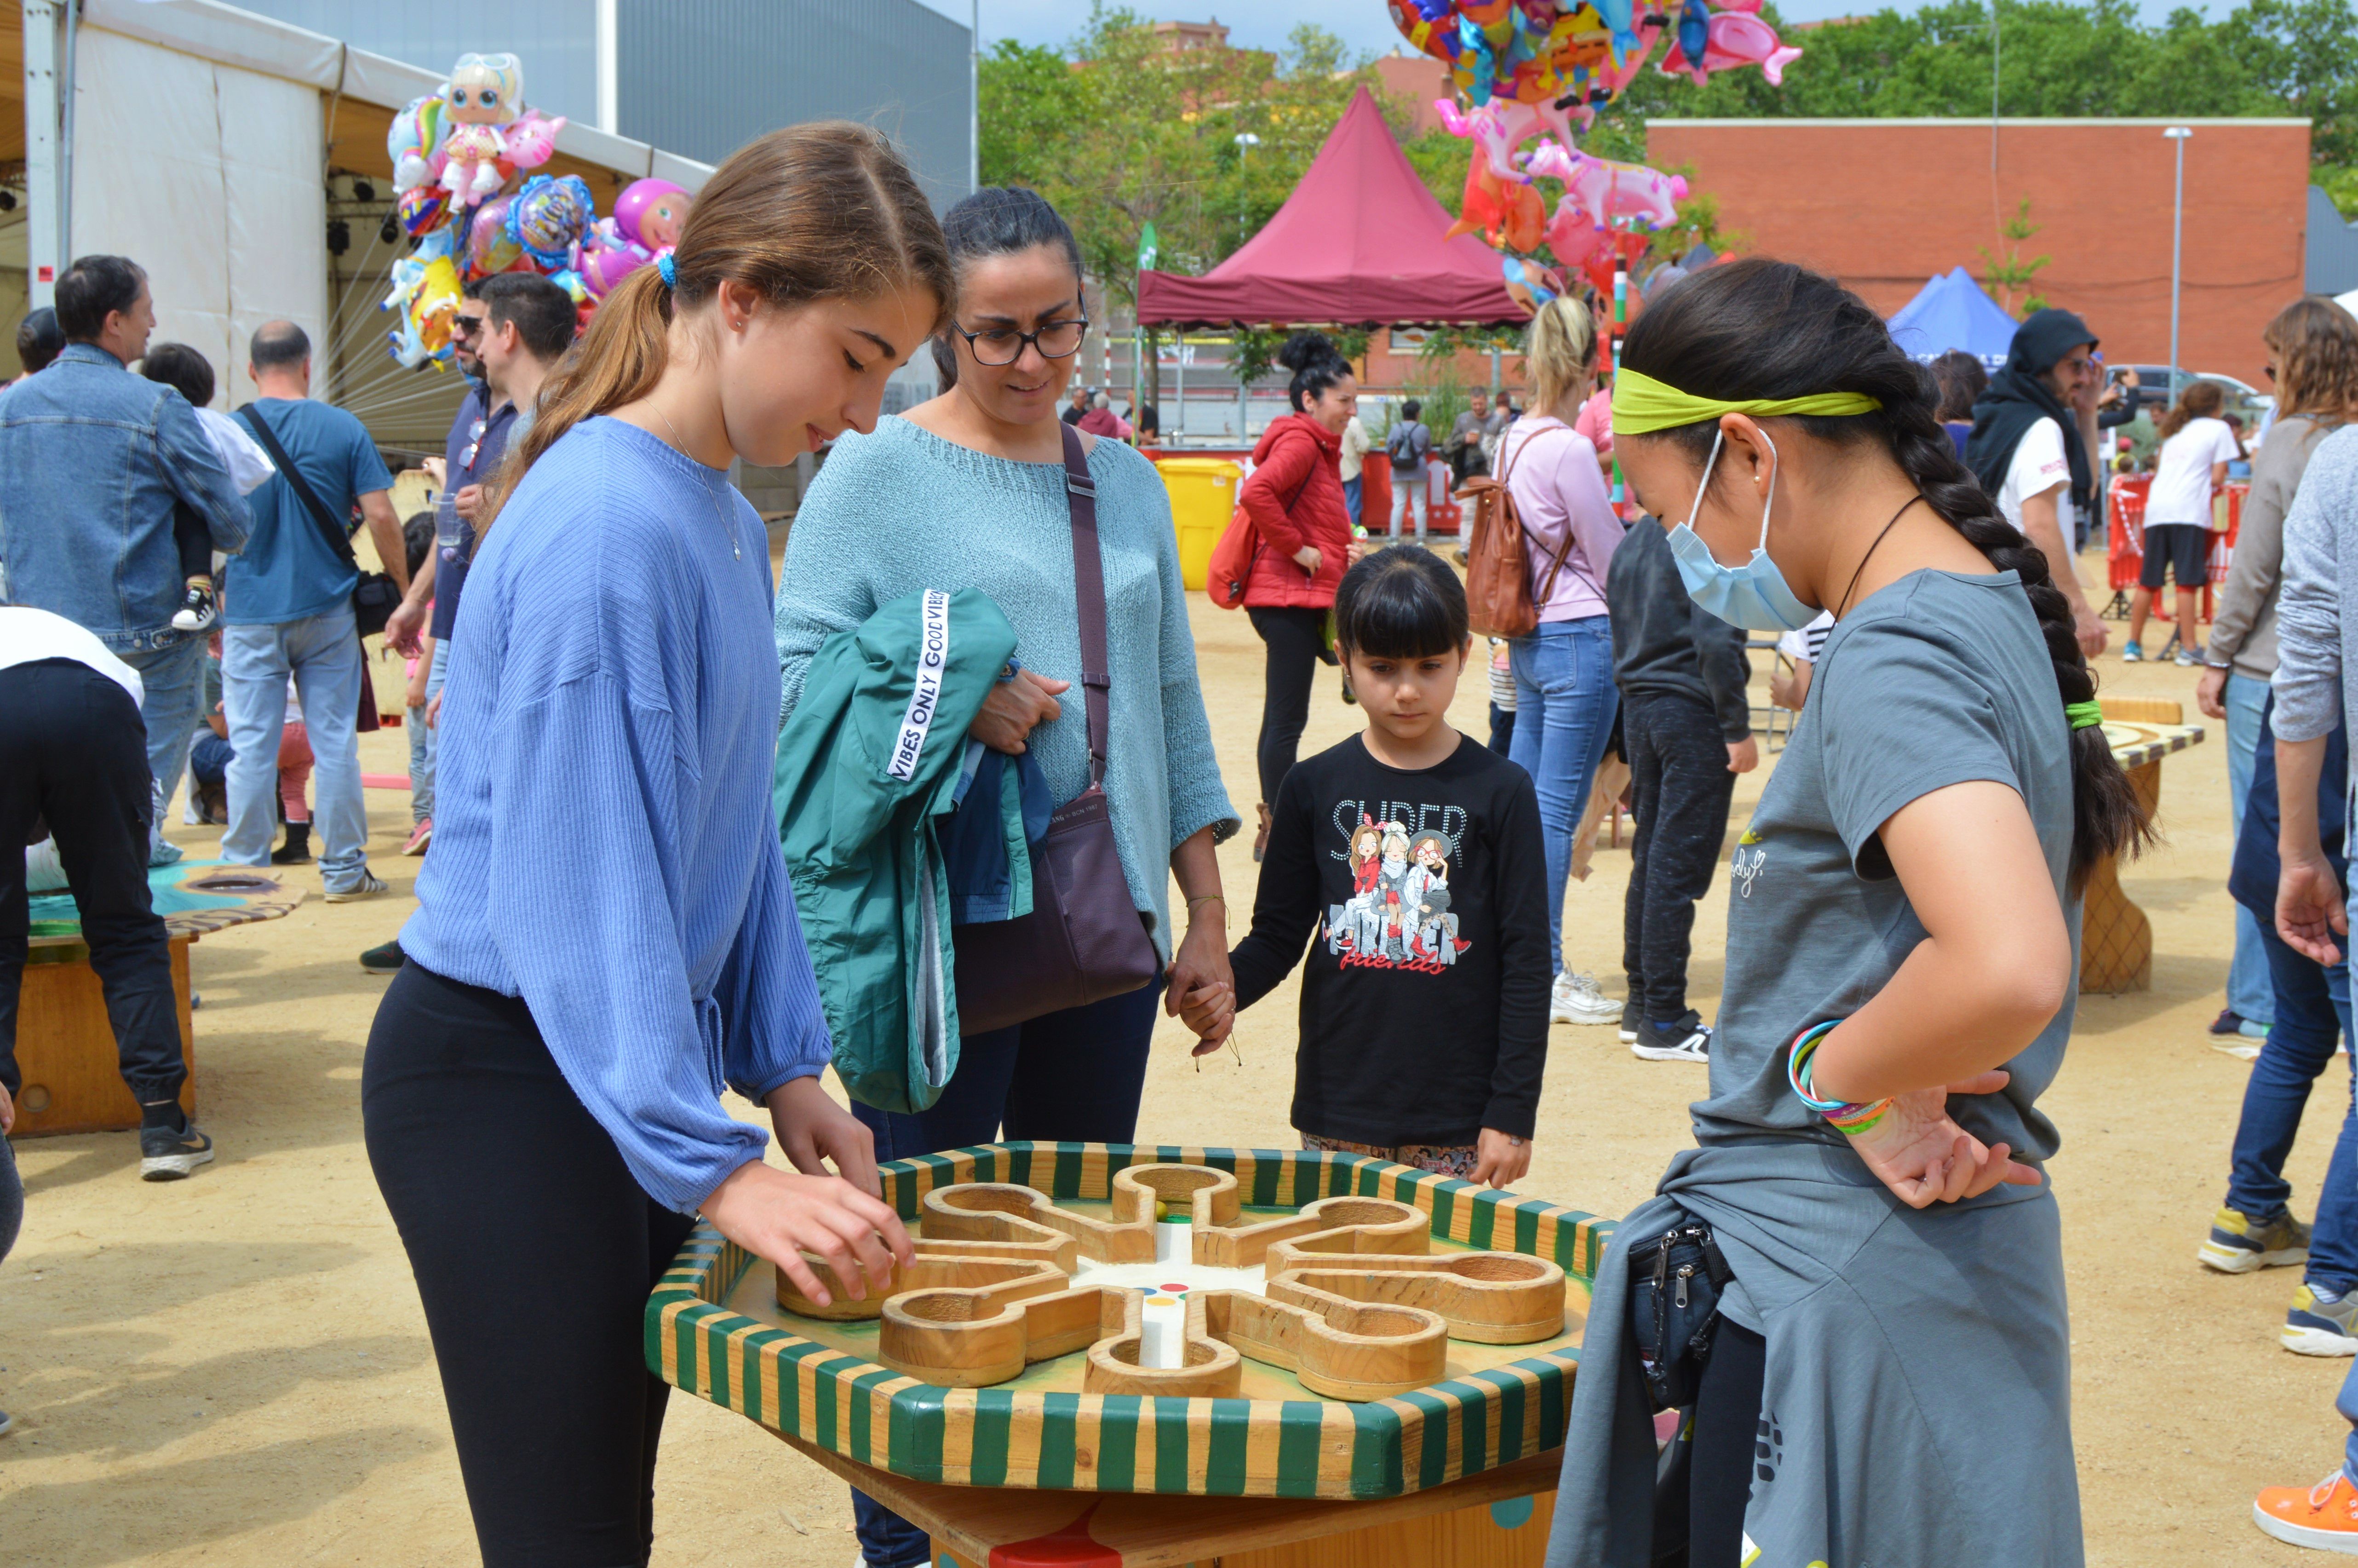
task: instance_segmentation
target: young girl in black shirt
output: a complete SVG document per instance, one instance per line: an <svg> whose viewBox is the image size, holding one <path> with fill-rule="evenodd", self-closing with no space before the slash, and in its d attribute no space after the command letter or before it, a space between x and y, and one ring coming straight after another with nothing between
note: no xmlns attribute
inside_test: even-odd
<svg viewBox="0 0 2358 1568"><path fill-rule="evenodd" d="M1526 1173L1545 1057L1551 969L1541 834L1534 785L1521 768L1452 730L1444 718L1470 650L1466 598L1457 576L1428 551L1401 546L1373 553L1347 572L1335 600L1336 643L1368 725L1364 734L1293 765L1279 787L1249 934L1231 956L1239 1008L1263 998L1308 950L1292 1120L1308 1148L1365 1153L1502 1188Z"/></svg>

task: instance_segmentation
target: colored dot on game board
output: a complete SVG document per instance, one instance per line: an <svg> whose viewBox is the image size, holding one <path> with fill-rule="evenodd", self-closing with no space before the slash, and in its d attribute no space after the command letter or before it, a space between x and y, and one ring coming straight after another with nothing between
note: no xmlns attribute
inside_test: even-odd
<svg viewBox="0 0 2358 1568"><path fill-rule="evenodd" d="M1163 1292L1176 1295L1180 1295L1185 1293L1189 1287L1183 1283L1164 1283L1158 1288Z"/></svg>

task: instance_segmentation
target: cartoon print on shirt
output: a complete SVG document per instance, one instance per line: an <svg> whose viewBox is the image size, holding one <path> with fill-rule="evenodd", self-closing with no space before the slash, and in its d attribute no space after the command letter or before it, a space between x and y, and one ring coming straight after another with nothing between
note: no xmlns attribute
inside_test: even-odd
<svg viewBox="0 0 2358 1568"><path fill-rule="evenodd" d="M1458 917L1450 912L1450 894L1447 881L1449 844L1442 835L1430 831L1417 835L1411 844L1412 869L1406 884L1410 921L1414 932L1409 946L1416 959L1451 966L1470 944L1457 939Z"/></svg>
<svg viewBox="0 0 2358 1568"><path fill-rule="evenodd" d="M1401 968L1436 973L1453 964L1472 944L1458 938L1459 916L1452 911L1447 871L1456 844L1446 831L1425 829L1412 833L1403 820L1377 818L1357 803L1345 803L1334 818L1340 827L1346 808L1356 809L1357 821L1347 832L1347 849L1337 855L1351 866L1353 892L1345 903L1328 906L1325 946L1344 965ZM1462 808L1418 807L1419 819L1465 817Z"/></svg>

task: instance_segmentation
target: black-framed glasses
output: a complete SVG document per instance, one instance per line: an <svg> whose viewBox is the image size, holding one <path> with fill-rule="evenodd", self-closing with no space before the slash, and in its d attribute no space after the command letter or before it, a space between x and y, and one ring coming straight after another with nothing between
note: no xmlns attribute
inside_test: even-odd
<svg viewBox="0 0 2358 1568"><path fill-rule="evenodd" d="M1016 362L1027 344L1037 349L1044 359L1056 360L1070 357L1079 350L1090 322L1086 318L1053 320L1031 332L1020 332L1011 328L996 328L972 332L953 322L950 327L967 340L978 363L988 366L1001 366Z"/></svg>

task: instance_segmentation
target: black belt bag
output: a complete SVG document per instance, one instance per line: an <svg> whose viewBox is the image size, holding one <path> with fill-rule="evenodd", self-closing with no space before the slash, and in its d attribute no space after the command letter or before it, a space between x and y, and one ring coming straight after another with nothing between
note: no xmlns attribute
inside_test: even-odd
<svg viewBox="0 0 2358 1568"><path fill-rule="evenodd" d="M1629 1324L1652 1409L1657 1412L1693 1407L1720 1318L1719 1304L1722 1288L1733 1276L1708 1227L1689 1216L1655 1237L1633 1241L1629 1257Z"/></svg>

